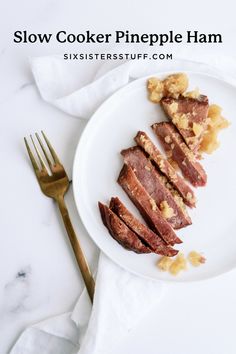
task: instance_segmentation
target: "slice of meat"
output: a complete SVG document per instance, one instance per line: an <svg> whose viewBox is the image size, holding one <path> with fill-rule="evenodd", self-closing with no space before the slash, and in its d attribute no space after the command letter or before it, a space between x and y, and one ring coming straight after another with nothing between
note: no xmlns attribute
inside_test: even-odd
<svg viewBox="0 0 236 354"><path fill-rule="evenodd" d="M131 167L135 173L138 179L151 197L154 199L158 207L162 212L163 217L171 224L173 228L178 229L186 226L191 224L191 220L188 215L186 210L182 210L174 198L169 189L166 188L165 183L165 178L163 182L163 177L157 170L146 156L140 147L137 146L121 151L121 153L124 158L125 163Z"/></svg>
<svg viewBox="0 0 236 354"><path fill-rule="evenodd" d="M165 112L177 128L188 146L193 152L197 152L202 140L204 133L207 128L207 118L209 105L207 96L201 95L200 94L198 98L193 98L189 97L179 96L179 98L166 97L161 100L161 104Z"/></svg>
<svg viewBox="0 0 236 354"><path fill-rule="evenodd" d="M183 139L176 129L172 123L160 122L162 123L157 123L152 126L153 130L159 138L167 154L171 154L172 159L177 163L185 178L188 179L191 184L196 187L206 185L207 180L207 176L203 168L200 164L196 159L192 151L188 148Z"/></svg>
<svg viewBox="0 0 236 354"><path fill-rule="evenodd" d="M139 131L134 139L138 145L142 147L149 156L151 160L155 163L160 170L167 178L173 186L174 186L181 196L186 204L191 207L195 207L196 199L192 190L188 184L184 180L181 176L179 176L175 170L165 157L164 157L145 132ZM155 132L154 126L152 127Z"/></svg>
<svg viewBox="0 0 236 354"><path fill-rule="evenodd" d="M133 215L125 206L119 199L118 197L114 198L111 198L110 204L110 208L132 231L136 233L139 238L143 241L156 253L162 255L172 257L170 256L175 256L178 252L165 244L165 242L155 233L151 230L145 225L143 224L136 218Z"/></svg>
<svg viewBox="0 0 236 354"><path fill-rule="evenodd" d="M133 251L137 253L151 253L150 248L143 244L135 233L129 229L121 219L111 210L105 205L100 202L98 204L100 211L101 216L104 224L107 228L112 237L125 248Z"/></svg>
<svg viewBox="0 0 236 354"><path fill-rule="evenodd" d="M143 217L150 226L154 232L157 232L166 243L172 245L176 243L181 243L183 242L179 239L170 225L162 216L160 211L157 206L154 200L147 192L137 178L131 167L125 164L122 169L118 178L118 182L123 189L127 194L131 200L135 205Z"/></svg>

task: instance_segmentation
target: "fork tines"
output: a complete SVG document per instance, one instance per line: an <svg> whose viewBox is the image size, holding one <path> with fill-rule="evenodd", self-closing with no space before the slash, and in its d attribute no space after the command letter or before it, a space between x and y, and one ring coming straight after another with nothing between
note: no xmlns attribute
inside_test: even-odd
<svg viewBox="0 0 236 354"><path fill-rule="evenodd" d="M58 164L60 163L59 159L56 153L45 134L42 130L41 132L44 140L51 155L51 159L50 160L49 154L46 150L44 145L38 133L34 133L42 152L45 157L47 162L50 169L51 170L53 166L53 165ZM41 153L34 140L32 135L30 135L30 136L33 146L38 158L38 162L37 162L33 153L26 138L24 137L25 144L32 164L34 169L36 173L40 171L40 170L45 171L49 170L48 169L47 165L46 165Z"/></svg>

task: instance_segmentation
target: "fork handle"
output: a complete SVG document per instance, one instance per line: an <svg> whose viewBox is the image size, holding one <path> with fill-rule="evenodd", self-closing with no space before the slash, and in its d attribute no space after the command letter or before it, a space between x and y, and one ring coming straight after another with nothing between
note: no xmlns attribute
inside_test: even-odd
<svg viewBox="0 0 236 354"><path fill-rule="evenodd" d="M86 287L90 298L92 303L93 301L95 287L95 283L85 257L78 239L77 238L72 224L70 218L69 213L67 208L63 197L58 197L57 201L66 230L69 237L70 242L74 252L75 257L80 269Z"/></svg>

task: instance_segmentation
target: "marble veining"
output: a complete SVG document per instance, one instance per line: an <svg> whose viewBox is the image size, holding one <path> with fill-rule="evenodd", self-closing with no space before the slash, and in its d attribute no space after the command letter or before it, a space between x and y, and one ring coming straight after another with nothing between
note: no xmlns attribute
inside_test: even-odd
<svg viewBox="0 0 236 354"><path fill-rule="evenodd" d="M14 96L23 91L23 90L28 88L36 84L33 83L35 82L27 82L23 83L20 83L19 86L14 89L6 98L5 96L3 100L0 100L0 105L6 103L6 102L12 100L10 99L14 98Z"/></svg>
<svg viewBox="0 0 236 354"><path fill-rule="evenodd" d="M18 313L27 310L27 300L30 294L30 287L32 272L31 266L29 265L20 269L16 274L14 278L5 285L4 290L4 305L5 311L12 313Z"/></svg>

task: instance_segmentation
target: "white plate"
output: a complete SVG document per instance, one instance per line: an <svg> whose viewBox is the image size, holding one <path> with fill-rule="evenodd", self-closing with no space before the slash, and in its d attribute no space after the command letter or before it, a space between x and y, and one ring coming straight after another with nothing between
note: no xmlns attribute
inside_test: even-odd
<svg viewBox="0 0 236 354"><path fill-rule="evenodd" d="M109 235L107 230L102 223L97 205L98 201L108 203L111 196L118 196L135 215L140 217L133 205L116 181L118 175L123 163L119 151L134 145L133 138L139 129L145 131L158 145L158 141L151 130L150 125L156 122L166 120L160 106L149 102L147 98L146 83L147 78L141 78L118 91L105 102L96 112L90 120L80 140L75 156L73 174L73 184L75 200L80 216L88 232L99 248L115 262L124 268L136 274L153 279L179 281L189 281L205 279L221 274L236 266L236 210L235 206L236 194L236 129L234 124L220 134L221 147L210 156L206 156L202 163L208 175L208 183L206 187L196 189L196 194L198 201L196 210L188 210L194 224L176 232L183 241L177 248L185 254L194 249L204 254L207 259L205 264L196 268L189 265L188 270L174 277L165 272L161 272L156 266L158 256L154 254L144 255L139 255L124 249ZM199 88L201 92L207 94L211 103L216 103L223 107L223 115L232 122L236 113L236 88L227 83L212 77L198 73L188 72L190 83L189 89ZM169 73L159 73L154 76L163 77Z"/></svg>

